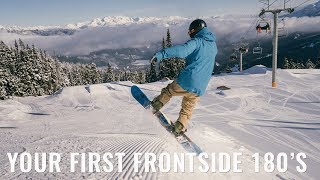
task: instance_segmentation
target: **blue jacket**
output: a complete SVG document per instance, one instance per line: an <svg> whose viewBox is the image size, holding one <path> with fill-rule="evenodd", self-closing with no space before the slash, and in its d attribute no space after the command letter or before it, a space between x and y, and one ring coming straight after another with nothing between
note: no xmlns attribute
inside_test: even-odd
<svg viewBox="0 0 320 180"><path fill-rule="evenodd" d="M176 81L186 91L194 93L200 96L204 94L214 69L215 59L218 50L215 41L215 35L206 27L205 27L195 35L195 37L188 41L184 44L175 46L168 48L162 50L155 55L157 60L161 61L163 59L175 57L182 58L186 58L186 67L180 73Z"/></svg>

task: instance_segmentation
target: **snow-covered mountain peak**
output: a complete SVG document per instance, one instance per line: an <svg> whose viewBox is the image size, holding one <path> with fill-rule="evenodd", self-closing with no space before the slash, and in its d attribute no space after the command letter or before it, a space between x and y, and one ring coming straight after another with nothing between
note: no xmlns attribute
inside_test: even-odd
<svg viewBox="0 0 320 180"><path fill-rule="evenodd" d="M138 17L118 16L107 16L103 18L96 18L90 21L88 21L80 23L70 24L66 25L67 28L77 29L78 28L92 27L111 26L122 25L141 24L149 23L170 24L176 24L182 21L185 21L190 19L188 18L177 16L169 16L160 18L158 17Z"/></svg>
<svg viewBox="0 0 320 180"><path fill-rule="evenodd" d="M28 27L12 26L10 27L0 26L0 30L4 30L9 33L13 33L23 35L38 35L42 36L63 35L72 35L77 31L82 29L100 27L108 27L123 26L127 26L137 24L156 24L161 25L165 27L168 27L172 25L176 25L192 19L178 16L156 17L140 17L118 16L107 16L102 18L97 18L87 21L75 23L71 23L66 25L52 26L34 26Z"/></svg>
<svg viewBox="0 0 320 180"><path fill-rule="evenodd" d="M107 16L102 19L105 24L114 25L123 25L130 24L134 22L136 22L136 20L140 20L138 19L140 18L136 19L130 17L124 16Z"/></svg>

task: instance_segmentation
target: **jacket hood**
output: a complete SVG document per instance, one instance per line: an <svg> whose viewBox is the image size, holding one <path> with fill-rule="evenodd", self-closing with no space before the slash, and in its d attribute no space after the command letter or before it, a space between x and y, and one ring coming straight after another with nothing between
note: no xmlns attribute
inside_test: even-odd
<svg viewBox="0 0 320 180"><path fill-rule="evenodd" d="M203 29L198 32L195 36L195 38L201 38L207 41L212 41L213 43L216 39L215 35L211 32L209 30L207 27L204 27Z"/></svg>

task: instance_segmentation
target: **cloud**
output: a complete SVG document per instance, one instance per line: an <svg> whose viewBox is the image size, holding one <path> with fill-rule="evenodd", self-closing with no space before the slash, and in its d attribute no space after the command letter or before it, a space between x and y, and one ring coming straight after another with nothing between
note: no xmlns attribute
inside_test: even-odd
<svg viewBox="0 0 320 180"><path fill-rule="evenodd" d="M320 21L320 17L304 17L298 18L295 17L291 18L286 18L285 21L285 27L287 27L290 33L291 32L320 32L320 25L319 27Z"/></svg>
<svg viewBox="0 0 320 180"><path fill-rule="evenodd" d="M161 43L162 38L166 36L166 30L169 25L174 44L182 43L189 39L187 32L190 21L190 18L175 24L159 23L149 23L125 25L99 27L83 29L70 36L47 36L19 35L0 31L0 39L7 43L11 43L16 39L20 38L30 44L34 44L38 47L45 49L51 52L55 51L56 53L68 55L74 55L87 54L93 51L104 49L113 49L131 47L146 47L153 43ZM223 17L209 18L205 18L208 25L215 32L219 42L230 43L239 41L241 37L248 39L256 38L255 25L256 27L256 18L245 16L221 16ZM290 32L294 32L298 31L303 32L320 32L320 17L304 17L302 18L289 18L285 20L286 26Z"/></svg>

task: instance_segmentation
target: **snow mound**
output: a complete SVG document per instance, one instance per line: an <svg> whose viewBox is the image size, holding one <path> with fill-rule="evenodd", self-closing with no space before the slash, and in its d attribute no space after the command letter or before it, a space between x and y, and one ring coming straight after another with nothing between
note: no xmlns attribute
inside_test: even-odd
<svg viewBox="0 0 320 180"><path fill-rule="evenodd" d="M78 86L74 87L66 87L58 91L53 95L48 98L53 98L58 104L58 101L62 105L66 107L70 107L81 106L90 105L91 103L90 94L88 90L88 86Z"/></svg>
<svg viewBox="0 0 320 180"><path fill-rule="evenodd" d="M31 107L27 105L21 103L15 100L7 100L5 101L0 101L0 128L4 128L7 127L7 128L16 126L17 122L21 122L26 121L27 113L25 113L31 111Z"/></svg>
<svg viewBox="0 0 320 180"><path fill-rule="evenodd" d="M254 74L266 74L268 70L268 68L263 65L256 65L252 67L243 71L243 73Z"/></svg>

